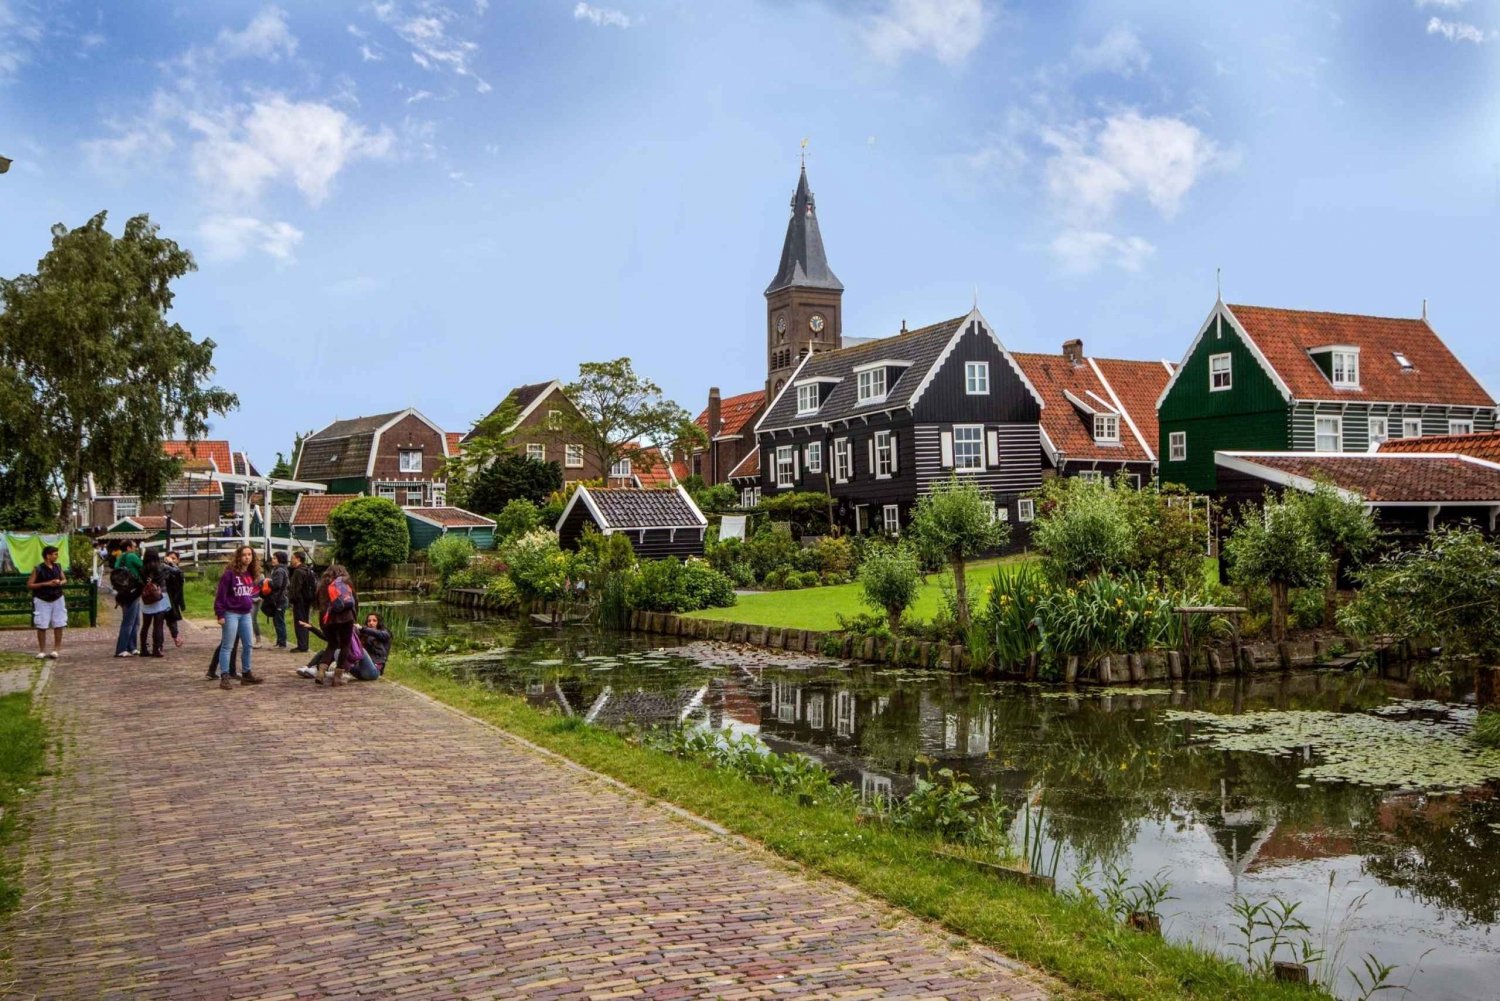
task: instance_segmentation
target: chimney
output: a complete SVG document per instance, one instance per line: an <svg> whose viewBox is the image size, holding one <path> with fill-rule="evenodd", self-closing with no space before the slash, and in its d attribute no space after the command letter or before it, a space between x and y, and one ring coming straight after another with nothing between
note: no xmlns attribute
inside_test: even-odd
<svg viewBox="0 0 1500 1001"><path fill-rule="evenodd" d="M901 322L901 326L900 333L905 334L908 332L907 323L904 317Z"/></svg>
<svg viewBox="0 0 1500 1001"><path fill-rule="evenodd" d="M718 387L710 387L707 410L707 433L710 441L719 434L722 424L721 417L721 395Z"/></svg>
<svg viewBox="0 0 1500 1001"><path fill-rule="evenodd" d="M1062 349L1063 357L1075 366L1082 364L1084 359L1083 352L1083 341L1077 337L1063 342Z"/></svg>

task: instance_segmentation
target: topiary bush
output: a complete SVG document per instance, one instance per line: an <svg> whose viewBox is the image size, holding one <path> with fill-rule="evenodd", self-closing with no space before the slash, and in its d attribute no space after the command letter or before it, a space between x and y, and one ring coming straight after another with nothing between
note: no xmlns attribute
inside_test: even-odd
<svg viewBox="0 0 1500 1001"><path fill-rule="evenodd" d="M864 602L886 613L892 632L899 630L901 617L915 598L921 581L921 570L917 554L907 545L897 544L870 548L859 570L858 576Z"/></svg>
<svg viewBox="0 0 1500 1001"><path fill-rule="evenodd" d="M502 542L519 537L533 531L542 526L538 507L528 499L512 499L495 517L495 535L497 540Z"/></svg>

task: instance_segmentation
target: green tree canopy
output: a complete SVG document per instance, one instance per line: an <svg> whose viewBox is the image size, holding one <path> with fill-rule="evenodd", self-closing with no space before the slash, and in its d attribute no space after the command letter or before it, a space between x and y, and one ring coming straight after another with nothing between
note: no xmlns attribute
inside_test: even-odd
<svg viewBox="0 0 1500 1001"><path fill-rule="evenodd" d="M1302 495L1292 494L1279 497L1267 491L1261 506L1247 505L1241 509L1233 525L1232 533L1223 546L1232 581L1243 587L1252 587L1264 582L1270 586L1272 599L1271 627L1273 640L1285 640L1290 588L1322 585L1329 561L1314 535Z"/></svg>
<svg viewBox="0 0 1500 1001"><path fill-rule="evenodd" d="M329 530L333 537L335 557L355 574L364 578L377 577L408 558L410 550L410 538L405 515L395 501L379 497L358 497L339 504L328 516Z"/></svg>
<svg viewBox="0 0 1500 1001"><path fill-rule="evenodd" d="M652 453L640 451L644 445L656 445L674 454L686 455L707 441L686 410L664 397L656 383L635 373L630 358L624 357L609 361L581 363L578 378L563 389L575 409L563 411L558 420L559 430L582 445L604 471L628 456L634 464L647 471L655 465Z"/></svg>
<svg viewBox="0 0 1500 1001"><path fill-rule="evenodd" d="M1328 572L1325 588L1323 624L1329 628L1335 625L1337 587L1341 567L1357 565L1372 554L1379 542L1379 532L1371 514L1360 499L1346 496L1329 483L1319 483L1311 494L1303 496L1301 500L1310 531L1319 548L1328 556Z"/></svg>
<svg viewBox="0 0 1500 1001"><path fill-rule="evenodd" d="M876 543L871 546L859 568L858 575L863 601L886 614L892 633L898 631L903 613L915 599L921 581L921 569L918 557L908 544L893 545Z"/></svg>
<svg viewBox="0 0 1500 1001"><path fill-rule="evenodd" d="M983 494L972 481L953 479L936 485L929 494L920 498L913 511L909 532L919 549L935 560L947 561L953 572L957 623L966 632L971 621L966 582L966 562L969 558L1001 548L1009 539L1009 525L997 521L995 504L991 498Z"/></svg>
<svg viewBox="0 0 1500 1001"><path fill-rule="evenodd" d="M59 522L69 521L89 476L118 490L151 498L159 497L179 466L162 452L162 440L179 435L193 441L208 433L207 417L225 413L239 405L236 395L206 382L213 373L213 340L200 340L167 317L174 300L173 281L196 269L191 254L160 234L145 214L130 218L119 238L106 231L103 211L78 228L52 227L52 246L34 273L0 281L0 450L0 470L22 474L27 490L45 483L59 499Z"/></svg>
<svg viewBox="0 0 1500 1001"><path fill-rule="evenodd" d="M466 505L469 509L491 515L501 512L514 500L524 500L539 506L564 485L562 471L556 462L545 462L518 454L505 454L497 457L488 465L475 472L469 482Z"/></svg>

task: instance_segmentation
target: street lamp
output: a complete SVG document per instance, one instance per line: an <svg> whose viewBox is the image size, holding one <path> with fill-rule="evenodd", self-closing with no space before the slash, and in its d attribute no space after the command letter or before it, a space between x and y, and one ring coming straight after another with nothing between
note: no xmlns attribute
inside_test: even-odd
<svg viewBox="0 0 1500 1001"><path fill-rule="evenodd" d="M7 157L0 156L0 174L6 173L10 167L13 161Z"/></svg>
<svg viewBox="0 0 1500 1001"><path fill-rule="evenodd" d="M166 517L166 532L165 553L170 553L172 550L171 540L172 518L172 514L175 502L171 497L164 500L163 505Z"/></svg>

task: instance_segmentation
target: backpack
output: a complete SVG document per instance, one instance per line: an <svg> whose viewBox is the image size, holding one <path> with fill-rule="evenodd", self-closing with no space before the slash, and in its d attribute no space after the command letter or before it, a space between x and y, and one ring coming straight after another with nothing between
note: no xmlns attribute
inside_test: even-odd
<svg viewBox="0 0 1500 1001"><path fill-rule="evenodd" d="M148 605L158 602L162 597L163 593L160 584L153 580L147 580L144 585L141 592L141 597L144 603Z"/></svg>
<svg viewBox="0 0 1500 1001"><path fill-rule="evenodd" d="M111 587L117 594L134 594L140 587L140 582L133 572L123 566L117 566L111 571L109 579Z"/></svg>

